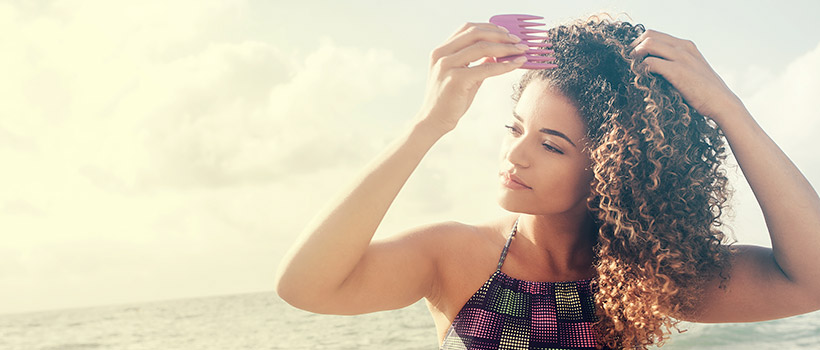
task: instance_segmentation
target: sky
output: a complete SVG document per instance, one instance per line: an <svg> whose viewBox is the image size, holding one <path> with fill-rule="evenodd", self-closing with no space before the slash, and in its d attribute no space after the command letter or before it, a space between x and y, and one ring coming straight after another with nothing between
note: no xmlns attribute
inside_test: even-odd
<svg viewBox="0 0 820 350"><path fill-rule="evenodd" d="M657 2L649 1L468 1L224 1L220 0L142 1L0 1L0 275L0 313L8 313L272 290L274 273L284 253L310 219L394 138L419 108L424 95L429 53L465 22L483 22L496 13L541 14L550 25L604 11L696 43L709 62L816 187L820 186L820 163L814 142L820 129L820 28L815 23L820 3L813 1L776 2L718 1ZM471 224L507 213L495 203L501 139L512 104L509 96L521 70L487 80L458 128L440 140L425 157L391 207L375 235L382 238L426 223L453 220ZM770 246L762 216L738 168L728 167L736 191L732 225L737 242Z"/></svg>

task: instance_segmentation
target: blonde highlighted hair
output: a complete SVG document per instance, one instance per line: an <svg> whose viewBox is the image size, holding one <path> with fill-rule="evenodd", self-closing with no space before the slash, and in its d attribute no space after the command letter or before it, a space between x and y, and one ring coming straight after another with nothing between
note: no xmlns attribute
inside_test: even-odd
<svg viewBox="0 0 820 350"><path fill-rule="evenodd" d="M714 278L727 278L729 246L721 228L721 217L729 197L728 180L722 166L726 153L724 138L716 124L689 106L678 91L662 77L648 72L645 66L630 57L630 44L645 31L643 25L635 25L603 15L555 27L549 31L559 68L527 72L518 84L513 98L517 101L525 87L534 79L544 79L550 88L563 94L573 101L587 124L594 175L588 206L598 227L595 249L597 330L600 344L615 348L641 348L663 342L679 322L673 316L693 312L700 287Z"/></svg>

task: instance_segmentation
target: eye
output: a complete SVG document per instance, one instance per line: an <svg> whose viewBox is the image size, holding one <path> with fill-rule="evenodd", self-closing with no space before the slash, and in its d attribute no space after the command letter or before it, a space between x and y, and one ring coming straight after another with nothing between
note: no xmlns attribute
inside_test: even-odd
<svg viewBox="0 0 820 350"><path fill-rule="evenodd" d="M549 151L552 152L560 154L565 154L562 151L555 147L554 147L547 143L543 143L544 148Z"/></svg>
<svg viewBox="0 0 820 350"><path fill-rule="evenodd" d="M547 143L543 143L542 145L547 151L560 154L564 154L564 152L557 148ZM505 128L507 128L511 134L517 134L519 133L514 126L510 125L505 125Z"/></svg>
<svg viewBox="0 0 820 350"><path fill-rule="evenodd" d="M506 128L509 129L509 133L516 134L518 133L514 126L509 125L505 125Z"/></svg>

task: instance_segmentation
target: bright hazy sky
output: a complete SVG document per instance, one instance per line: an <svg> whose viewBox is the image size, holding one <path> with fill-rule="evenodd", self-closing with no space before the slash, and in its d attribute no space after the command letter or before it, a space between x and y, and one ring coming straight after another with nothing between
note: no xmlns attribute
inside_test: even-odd
<svg viewBox="0 0 820 350"><path fill-rule="evenodd" d="M579 5L569 1L350 1L68 1L0 1L0 255L0 313L270 290L280 257L309 219L392 139L420 105L426 79L428 53L464 22L484 21L498 13L540 13L550 25L602 10L627 14L636 22L695 42L710 62L815 185L820 188L820 162L815 141L820 130L820 30L815 21L820 8L817 1L773 2L763 5L747 1L589 1ZM376 235L383 236L431 222L450 220L472 223L505 213L495 202L500 141L511 106L509 96L520 71L488 80L457 129L435 145L399 195ZM735 235L741 243L769 245L759 210L744 183L737 182Z"/></svg>

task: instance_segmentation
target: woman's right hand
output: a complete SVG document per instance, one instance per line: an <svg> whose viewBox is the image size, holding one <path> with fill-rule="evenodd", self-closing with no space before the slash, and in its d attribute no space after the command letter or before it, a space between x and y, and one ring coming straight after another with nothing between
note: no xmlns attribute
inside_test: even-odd
<svg viewBox="0 0 820 350"><path fill-rule="evenodd" d="M452 130L470 106L479 87L486 78L507 73L521 66L527 60L521 57L518 61L496 62L495 58L521 54L528 49L526 45L520 43L521 39L508 33L505 28L488 23L468 23L463 26L444 43L431 52L431 63L425 98L421 111L417 118L434 126L446 133ZM473 61L479 64L469 66Z"/></svg>

